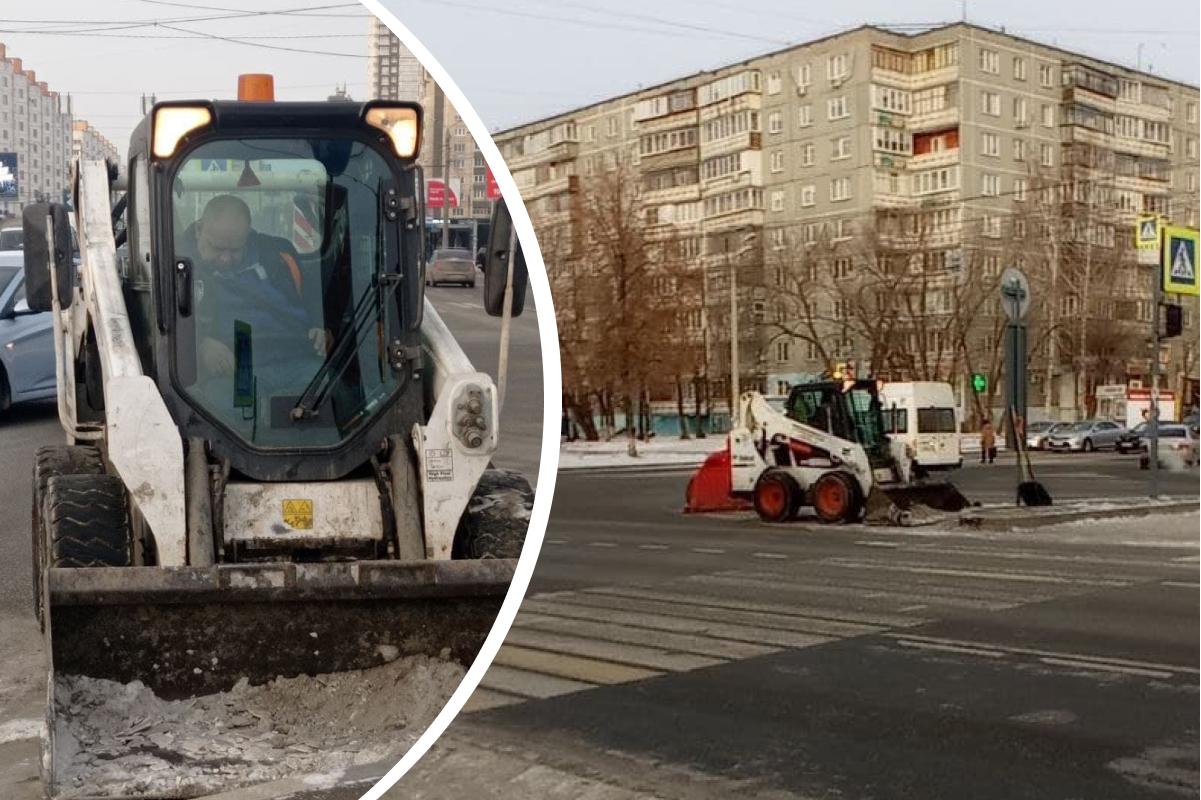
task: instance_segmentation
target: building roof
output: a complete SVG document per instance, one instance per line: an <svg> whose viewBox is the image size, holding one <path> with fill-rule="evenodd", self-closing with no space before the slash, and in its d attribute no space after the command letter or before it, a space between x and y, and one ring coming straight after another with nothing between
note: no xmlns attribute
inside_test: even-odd
<svg viewBox="0 0 1201 800"><path fill-rule="evenodd" d="M494 136L502 136L525 128L555 121L581 112L601 104L648 94L660 90L665 90L678 83L717 74L741 66L749 66L754 62L867 30L889 35L912 39L957 28L970 29L1008 38L1016 42L1043 47L1073 59L1084 59L1129 73L1133 73L1155 81L1176 85L1196 90L1198 86L1187 82L1163 77L1124 65L1029 38L1015 35L1000 29L995 29L969 22L951 22L912 32L892 30L883 25L865 24L843 30L815 39L790 45L719 66L670 79L651 86L621 93L513 126L496 132Z"/></svg>

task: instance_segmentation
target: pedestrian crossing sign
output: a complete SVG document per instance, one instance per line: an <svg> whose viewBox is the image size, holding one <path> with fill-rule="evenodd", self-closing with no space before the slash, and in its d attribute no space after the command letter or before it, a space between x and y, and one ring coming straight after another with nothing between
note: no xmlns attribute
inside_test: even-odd
<svg viewBox="0 0 1201 800"><path fill-rule="evenodd" d="M1162 255L1162 269L1163 291L1167 293L1197 295L1201 294L1201 283L1198 279L1197 259L1199 239L1198 231L1190 228L1167 226L1164 230Z"/></svg>
<svg viewBox="0 0 1201 800"><path fill-rule="evenodd" d="M1159 247L1159 218L1154 215L1139 215L1135 227L1135 244L1137 249L1153 250Z"/></svg>

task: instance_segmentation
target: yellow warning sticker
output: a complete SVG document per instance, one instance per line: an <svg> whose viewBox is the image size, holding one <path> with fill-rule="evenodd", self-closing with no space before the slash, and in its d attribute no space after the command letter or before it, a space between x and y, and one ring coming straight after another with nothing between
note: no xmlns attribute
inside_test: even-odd
<svg viewBox="0 0 1201 800"><path fill-rule="evenodd" d="M302 530L309 530L313 528L314 514L313 501L308 499L284 499L282 503L282 514L284 523L293 529Z"/></svg>

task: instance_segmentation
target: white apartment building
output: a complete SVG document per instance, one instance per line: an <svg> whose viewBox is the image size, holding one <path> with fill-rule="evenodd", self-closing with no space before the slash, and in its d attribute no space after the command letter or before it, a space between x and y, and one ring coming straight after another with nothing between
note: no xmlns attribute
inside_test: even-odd
<svg viewBox="0 0 1201 800"><path fill-rule="evenodd" d="M34 70L26 68L21 59L8 56L5 46L0 42L0 153L16 155L17 197L0 197L0 216L16 215L26 203L48 200L62 201L67 187L72 144L72 128L70 110L66 109L58 92L50 90L46 83L38 80Z"/></svg>

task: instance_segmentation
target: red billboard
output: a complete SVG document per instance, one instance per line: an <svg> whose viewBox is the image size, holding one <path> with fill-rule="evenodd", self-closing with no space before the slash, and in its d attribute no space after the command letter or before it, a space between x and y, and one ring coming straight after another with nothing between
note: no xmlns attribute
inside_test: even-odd
<svg viewBox="0 0 1201 800"><path fill-rule="evenodd" d="M451 179L449 183L449 191L445 180L438 178L427 179L427 197L426 204L428 208L442 208L447 207L449 198L449 207L456 208L460 205L457 191L458 179Z"/></svg>
<svg viewBox="0 0 1201 800"><path fill-rule="evenodd" d="M495 200L501 198L501 192L490 167L486 167L486 197L490 200Z"/></svg>

